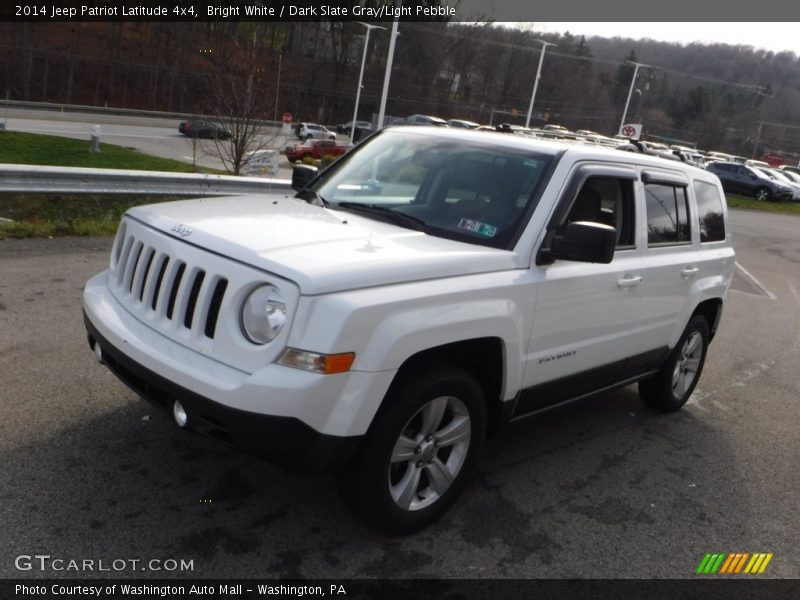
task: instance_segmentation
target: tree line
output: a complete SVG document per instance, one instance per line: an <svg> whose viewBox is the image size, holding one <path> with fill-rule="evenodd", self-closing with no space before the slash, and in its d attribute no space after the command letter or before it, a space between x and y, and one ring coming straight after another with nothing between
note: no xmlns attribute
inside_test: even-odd
<svg viewBox="0 0 800 600"><path fill-rule="evenodd" d="M648 136L746 155L759 155L768 149L791 153L800 151L800 65L794 52L775 53L743 46L662 43L654 41L536 33L535 23L515 27L441 22L400 22L387 113L402 117L417 113L487 122L524 124L542 45L540 41L555 43L546 50L531 124L556 123L574 129L587 129L614 135L617 131L633 73L630 61L651 65L639 69L626 120L642 122ZM247 111L258 118L273 119L288 111L298 119L332 124L351 120L366 28L355 22L118 22L108 23L1 23L0 30L0 95L9 99L153 110L190 114L217 114L227 93L229 110L237 110L237 90L248 89ZM369 120L379 107L391 23L385 23L386 30L371 31L358 118Z"/></svg>

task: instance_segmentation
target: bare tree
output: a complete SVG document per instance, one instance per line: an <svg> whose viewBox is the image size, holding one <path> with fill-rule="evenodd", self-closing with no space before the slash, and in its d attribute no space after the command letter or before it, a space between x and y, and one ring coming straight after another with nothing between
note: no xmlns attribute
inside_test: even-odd
<svg viewBox="0 0 800 600"><path fill-rule="evenodd" d="M216 138L208 148L210 153L221 160L228 172L238 175L250 156L256 151L268 148L273 139L264 132L263 120L272 113L274 98L274 82L265 70L265 66L271 62L257 42L257 34L254 30L251 43L244 45L236 39L218 52L211 53L212 64L208 78L207 110L227 132L227 139Z"/></svg>

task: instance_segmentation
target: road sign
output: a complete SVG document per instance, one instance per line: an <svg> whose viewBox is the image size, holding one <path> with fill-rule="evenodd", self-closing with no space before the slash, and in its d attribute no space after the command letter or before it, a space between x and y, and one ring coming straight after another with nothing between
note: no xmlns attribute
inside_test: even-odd
<svg viewBox="0 0 800 600"><path fill-rule="evenodd" d="M642 124L624 124L620 129L619 134L626 137L633 139L639 139L641 135L642 128Z"/></svg>

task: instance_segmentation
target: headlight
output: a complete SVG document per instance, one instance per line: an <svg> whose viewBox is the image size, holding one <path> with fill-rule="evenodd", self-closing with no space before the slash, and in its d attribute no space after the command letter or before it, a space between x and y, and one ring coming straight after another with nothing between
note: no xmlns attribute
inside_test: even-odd
<svg viewBox="0 0 800 600"><path fill-rule="evenodd" d="M286 302L283 296L275 286L268 284L257 288L248 295L242 307L241 322L243 333L251 342L262 345L270 342L277 337L287 318Z"/></svg>

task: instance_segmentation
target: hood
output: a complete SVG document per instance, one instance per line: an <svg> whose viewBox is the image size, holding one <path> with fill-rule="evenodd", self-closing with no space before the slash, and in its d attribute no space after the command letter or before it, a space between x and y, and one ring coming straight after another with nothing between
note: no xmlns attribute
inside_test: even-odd
<svg viewBox="0 0 800 600"><path fill-rule="evenodd" d="M436 237L345 211L336 211L312 205L284 194L199 199L148 205L130 209L128 215L167 234L197 246L251 265L295 282L303 294L312 295L352 289L438 278L515 269L514 253Z"/></svg>

